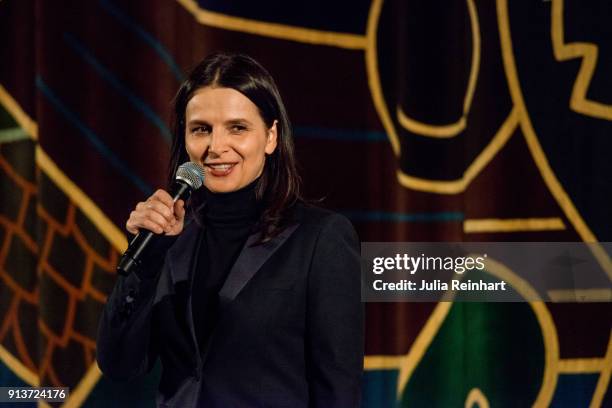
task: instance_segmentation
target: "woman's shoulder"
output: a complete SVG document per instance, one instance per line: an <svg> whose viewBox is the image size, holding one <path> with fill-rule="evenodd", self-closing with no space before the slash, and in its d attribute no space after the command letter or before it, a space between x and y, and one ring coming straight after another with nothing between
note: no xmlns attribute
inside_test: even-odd
<svg viewBox="0 0 612 408"><path fill-rule="evenodd" d="M355 232L353 225L347 217L340 213L314 205L309 203L299 202L292 208L291 220L295 223L299 224L304 229L319 233L331 230L347 231L351 233Z"/></svg>

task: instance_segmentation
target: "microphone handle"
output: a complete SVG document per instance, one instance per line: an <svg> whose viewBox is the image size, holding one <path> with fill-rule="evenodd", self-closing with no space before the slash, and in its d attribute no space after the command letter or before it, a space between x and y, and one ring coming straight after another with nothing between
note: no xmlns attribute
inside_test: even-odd
<svg viewBox="0 0 612 408"><path fill-rule="evenodd" d="M141 230L132 240L129 244L128 248L122 256L118 264L117 269L118 274L126 276L131 272L139 268L142 263L143 254L151 241L157 235L151 231L142 228ZM190 195L192 189L190 185L178 178L172 186L172 192L173 202L177 202L180 198L186 200Z"/></svg>

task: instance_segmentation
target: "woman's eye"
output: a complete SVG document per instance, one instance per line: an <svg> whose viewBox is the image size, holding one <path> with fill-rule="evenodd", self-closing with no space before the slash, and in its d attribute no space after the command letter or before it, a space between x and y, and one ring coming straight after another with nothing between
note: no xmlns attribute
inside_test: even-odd
<svg viewBox="0 0 612 408"><path fill-rule="evenodd" d="M192 133L197 134L208 134L209 132L209 128L204 126L199 126L192 129Z"/></svg>
<svg viewBox="0 0 612 408"><path fill-rule="evenodd" d="M230 129L232 133L240 133L246 130L247 129L245 126L241 125L232 125Z"/></svg>

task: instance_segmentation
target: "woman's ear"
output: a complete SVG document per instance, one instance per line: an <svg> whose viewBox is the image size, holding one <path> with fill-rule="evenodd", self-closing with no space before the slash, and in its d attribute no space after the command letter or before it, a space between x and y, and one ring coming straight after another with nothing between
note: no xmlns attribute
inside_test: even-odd
<svg viewBox="0 0 612 408"><path fill-rule="evenodd" d="M277 146L277 125L278 121L276 120L275 119L272 125L268 130L267 139L265 149L265 153L269 155L270 154L272 154Z"/></svg>

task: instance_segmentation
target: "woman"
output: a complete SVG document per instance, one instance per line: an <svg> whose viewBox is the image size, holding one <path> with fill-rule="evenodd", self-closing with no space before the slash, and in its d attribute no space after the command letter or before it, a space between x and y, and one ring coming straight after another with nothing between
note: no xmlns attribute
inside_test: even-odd
<svg viewBox="0 0 612 408"><path fill-rule="evenodd" d="M144 228L162 235L140 270L120 277L107 302L100 322L97 361L103 373L112 379L129 380L149 371L159 356L163 367L157 398L158 406L187 407L354 407L359 406L363 357L363 315L360 300L359 241L349 221L341 215L303 204L300 196L289 120L277 88L268 72L251 58L241 55L213 54L198 64L180 89L175 100L175 126L170 176L186 160L202 164L205 170L204 187L193 195L186 211L182 200L174 204L169 194L161 189L135 207L125 226L134 235Z"/></svg>

